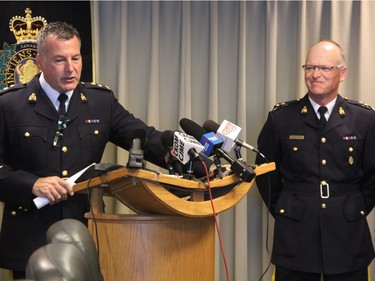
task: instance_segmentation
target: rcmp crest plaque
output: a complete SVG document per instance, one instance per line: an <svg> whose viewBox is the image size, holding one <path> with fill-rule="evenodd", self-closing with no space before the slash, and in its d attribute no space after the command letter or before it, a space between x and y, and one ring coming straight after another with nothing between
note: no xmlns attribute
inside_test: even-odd
<svg viewBox="0 0 375 281"><path fill-rule="evenodd" d="M73 26L79 31L82 43L81 50L83 65L81 76L81 81L93 81L93 62L94 46L92 34L92 17L93 13L91 9L92 5L91 1L20 1L8 1L0 8L0 91L17 84L21 84L29 82L34 76L40 72L35 59L37 53L36 44L36 38L38 33L42 27L52 22L59 21L64 21Z"/></svg>
<svg viewBox="0 0 375 281"><path fill-rule="evenodd" d="M37 52L36 47L36 37L40 29L48 23L43 17L37 16L32 18L32 10L29 8L25 8L25 17L21 16L15 16L10 19L9 26L10 32L13 32L16 42L15 44L9 44L5 42L3 50L0 50L0 61L1 65L0 74L0 89L13 85L28 82L40 71L36 63L35 57Z"/></svg>

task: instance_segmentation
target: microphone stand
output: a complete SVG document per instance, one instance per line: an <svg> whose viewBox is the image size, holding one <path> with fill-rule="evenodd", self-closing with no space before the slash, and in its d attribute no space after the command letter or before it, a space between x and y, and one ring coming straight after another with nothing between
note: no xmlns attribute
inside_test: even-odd
<svg viewBox="0 0 375 281"><path fill-rule="evenodd" d="M218 148L214 150L218 155L218 156L223 158L231 164L231 167L230 167L233 172L234 173L243 180L247 182L251 182L255 176L256 175L252 168L248 166L242 161L238 160L234 160L225 152L220 148Z"/></svg>

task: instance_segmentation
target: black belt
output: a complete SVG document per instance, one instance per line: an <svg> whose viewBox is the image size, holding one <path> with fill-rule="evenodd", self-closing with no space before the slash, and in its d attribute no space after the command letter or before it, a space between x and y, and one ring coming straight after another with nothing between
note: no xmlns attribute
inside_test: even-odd
<svg viewBox="0 0 375 281"><path fill-rule="evenodd" d="M326 199L332 196L343 195L351 194L359 192L359 184L330 184L325 181L322 181L318 184L307 183L291 182L283 182L283 192L293 193L301 195L319 194L321 198Z"/></svg>

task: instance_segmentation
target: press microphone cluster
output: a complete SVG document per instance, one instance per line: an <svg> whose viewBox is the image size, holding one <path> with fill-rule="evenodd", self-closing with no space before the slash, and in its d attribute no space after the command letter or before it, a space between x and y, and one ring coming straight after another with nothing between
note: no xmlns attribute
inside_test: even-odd
<svg viewBox="0 0 375 281"><path fill-rule="evenodd" d="M213 132L208 132L202 127L193 121L186 118L180 119L180 125L185 132L201 142L205 147L204 151L205 155L210 156L214 154L221 158L224 158L231 166L231 170L244 181L249 182L255 177L255 172L244 162L237 159L235 160L230 157L225 151L222 147L224 142L220 137Z"/></svg>

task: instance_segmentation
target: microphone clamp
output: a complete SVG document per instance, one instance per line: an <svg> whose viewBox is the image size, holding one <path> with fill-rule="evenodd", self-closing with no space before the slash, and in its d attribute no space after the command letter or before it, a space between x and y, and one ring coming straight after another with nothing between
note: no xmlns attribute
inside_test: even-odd
<svg viewBox="0 0 375 281"><path fill-rule="evenodd" d="M244 181L247 182L251 182L254 178L256 174L255 173L252 169L253 168L249 167L242 162L237 160L232 163L231 167L230 167L232 171Z"/></svg>

